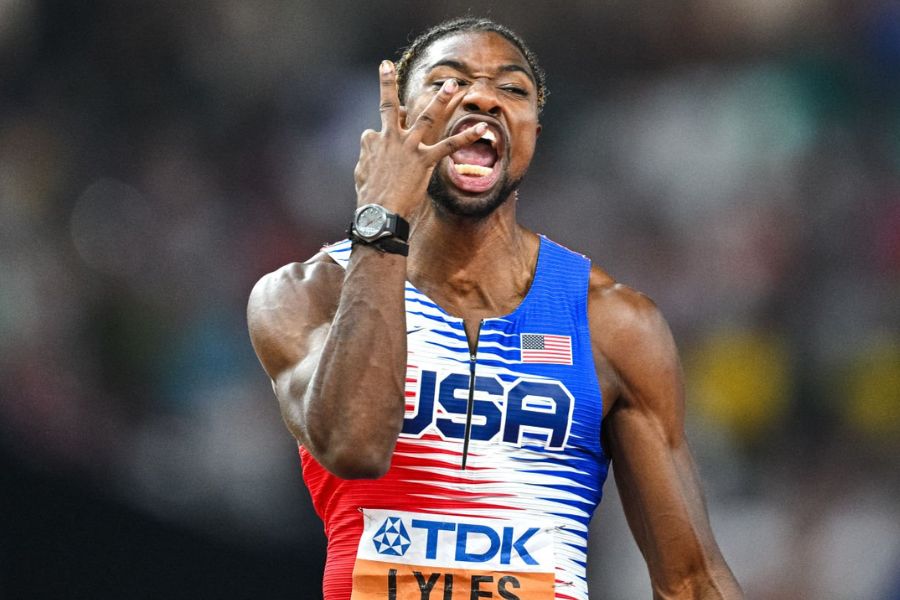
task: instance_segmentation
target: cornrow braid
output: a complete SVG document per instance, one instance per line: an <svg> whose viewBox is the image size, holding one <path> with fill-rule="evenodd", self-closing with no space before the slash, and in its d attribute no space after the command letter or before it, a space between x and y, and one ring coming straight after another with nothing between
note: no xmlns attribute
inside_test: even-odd
<svg viewBox="0 0 900 600"><path fill-rule="evenodd" d="M493 32L502 36L518 48L525 58L534 76L537 89L537 105L539 111L543 109L548 93L545 80L545 73L538 63L536 55L532 51L518 35L510 29L487 18L473 17L464 17L443 22L427 30L414 39L410 45L404 50L396 66L399 94L401 102L405 102L408 82L416 62L423 53L436 41L452 34L464 32Z"/></svg>

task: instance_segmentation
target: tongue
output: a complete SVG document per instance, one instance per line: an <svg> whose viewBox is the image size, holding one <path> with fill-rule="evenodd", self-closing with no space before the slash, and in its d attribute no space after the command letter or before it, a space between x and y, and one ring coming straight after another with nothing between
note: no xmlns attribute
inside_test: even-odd
<svg viewBox="0 0 900 600"><path fill-rule="evenodd" d="M483 143L476 143L459 150L451 155L453 162L457 164L467 164L491 167L496 161L496 154L492 147Z"/></svg>

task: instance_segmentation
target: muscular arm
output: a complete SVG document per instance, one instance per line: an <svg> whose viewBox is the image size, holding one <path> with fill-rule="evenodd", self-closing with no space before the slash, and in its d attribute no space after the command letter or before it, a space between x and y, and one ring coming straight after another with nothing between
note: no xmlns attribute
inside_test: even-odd
<svg viewBox="0 0 900 600"><path fill-rule="evenodd" d="M248 306L248 324L254 348L273 385L286 424L290 431L325 468L342 478L374 478L386 473L403 420L406 355L404 284L406 277L406 257L381 252L369 246L356 245L346 272L323 255L303 264L290 265L263 278L252 291ZM426 196L427 182L437 161L480 138L485 128L477 126L438 141L434 139L462 99L454 79L448 80L407 130L401 121L395 69L387 60L380 70L382 131L364 131L355 176L358 206L375 203L409 219Z"/></svg>
<svg viewBox="0 0 900 600"><path fill-rule="evenodd" d="M712 534L696 468L684 435L684 394L681 370L674 342L668 327L655 305L646 297L630 289L595 276L592 282L590 310L595 352L611 406L604 420L604 441L612 459L615 477L630 528L648 565L654 597L662 599L742 599L741 590L724 560Z"/></svg>
<svg viewBox="0 0 900 600"><path fill-rule="evenodd" d="M289 265L261 279L252 292L248 306L248 320L251 339L262 364L271 379L287 428L327 469L344 478L377 477L385 471L402 423L406 344L403 296L405 258L365 248L355 249L347 271L322 256L306 264Z"/></svg>

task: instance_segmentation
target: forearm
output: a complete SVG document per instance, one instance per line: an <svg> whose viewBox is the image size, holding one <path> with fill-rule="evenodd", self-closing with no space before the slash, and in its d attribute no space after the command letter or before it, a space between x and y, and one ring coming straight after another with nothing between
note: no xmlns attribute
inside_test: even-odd
<svg viewBox="0 0 900 600"><path fill-rule="evenodd" d="M693 525L689 531L693 538L693 543L701 552L701 558L693 572L689 573L684 581L684 591L674 598L713 600L743 600L743 593L734 575L727 564L721 552L711 529L705 500L703 496L699 474L686 440L682 439L678 448L672 450L672 459L682 495L685 500L685 508L688 519Z"/></svg>
<svg viewBox="0 0 900 600"><path fill-rule="evenodd" d="M406 361L406 341L404 287L406 277L405 258L394 254L385 254L364 245L354 249L343 284L339 303L317 366L303 396L303 418L306 444L311 453L327 468L344 477L377 477L386 470L403 420Z"/></svg>
<svg viewBox="0 0 900 600"><path fill-rule="evenodd" d="M399 255L380 252L369 246L356 246L341 284L333 317L329 320L325 341L309 342L317 323L325 323L298 312L306 327L299 327L301 351L275 344L284 352L296 358L283 370L270 367L269 373L276 372L276 389L287 426L322 465L341 477L378 477L387 470L403 422L406 361L405 303L406 259ZM380 67L382 132L367 130L362 134L360 156L354 173L358 207L373 203L409 220L426 197L427 184L438 161L481 138L487 126L483 123L436 141L434 133L442 130L462 99L456 79L448 79L409 128L404 127L394 65L386 60Z"/></svg>
<svg viewBox="0 0 900 600"><path fill-rule="evenodd" d="M653 600L743 600L743 593L727 566L723 562L716 568L710 568L694 575L675 588L662 589L655 585L653 587Z"/></svg>
<svg viewBox="0 0 900 600"><path fill-rule="evenodd" d="M737 600L743 598L740 588L722 556L711 530L694 463L684 440L671 447L648 431L642 436L644 444L614 459L616 480L626 508L626 515L647 562L655 599L696 599ZM651 470L643 466L652 462L654 466Z"/></svg>

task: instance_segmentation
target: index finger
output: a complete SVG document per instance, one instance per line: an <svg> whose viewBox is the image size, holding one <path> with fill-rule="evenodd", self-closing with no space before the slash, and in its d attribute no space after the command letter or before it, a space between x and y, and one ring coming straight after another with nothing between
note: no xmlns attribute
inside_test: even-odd
<svg viewBox="0 0 900 600"><path fill-rule="evenodd" d="M400 104L397 85L396 70L393 63L388 60L383 60L379 68L380 80L380 109L382 124L382 131L395 130L399 129L399 108Z"/></svg>

